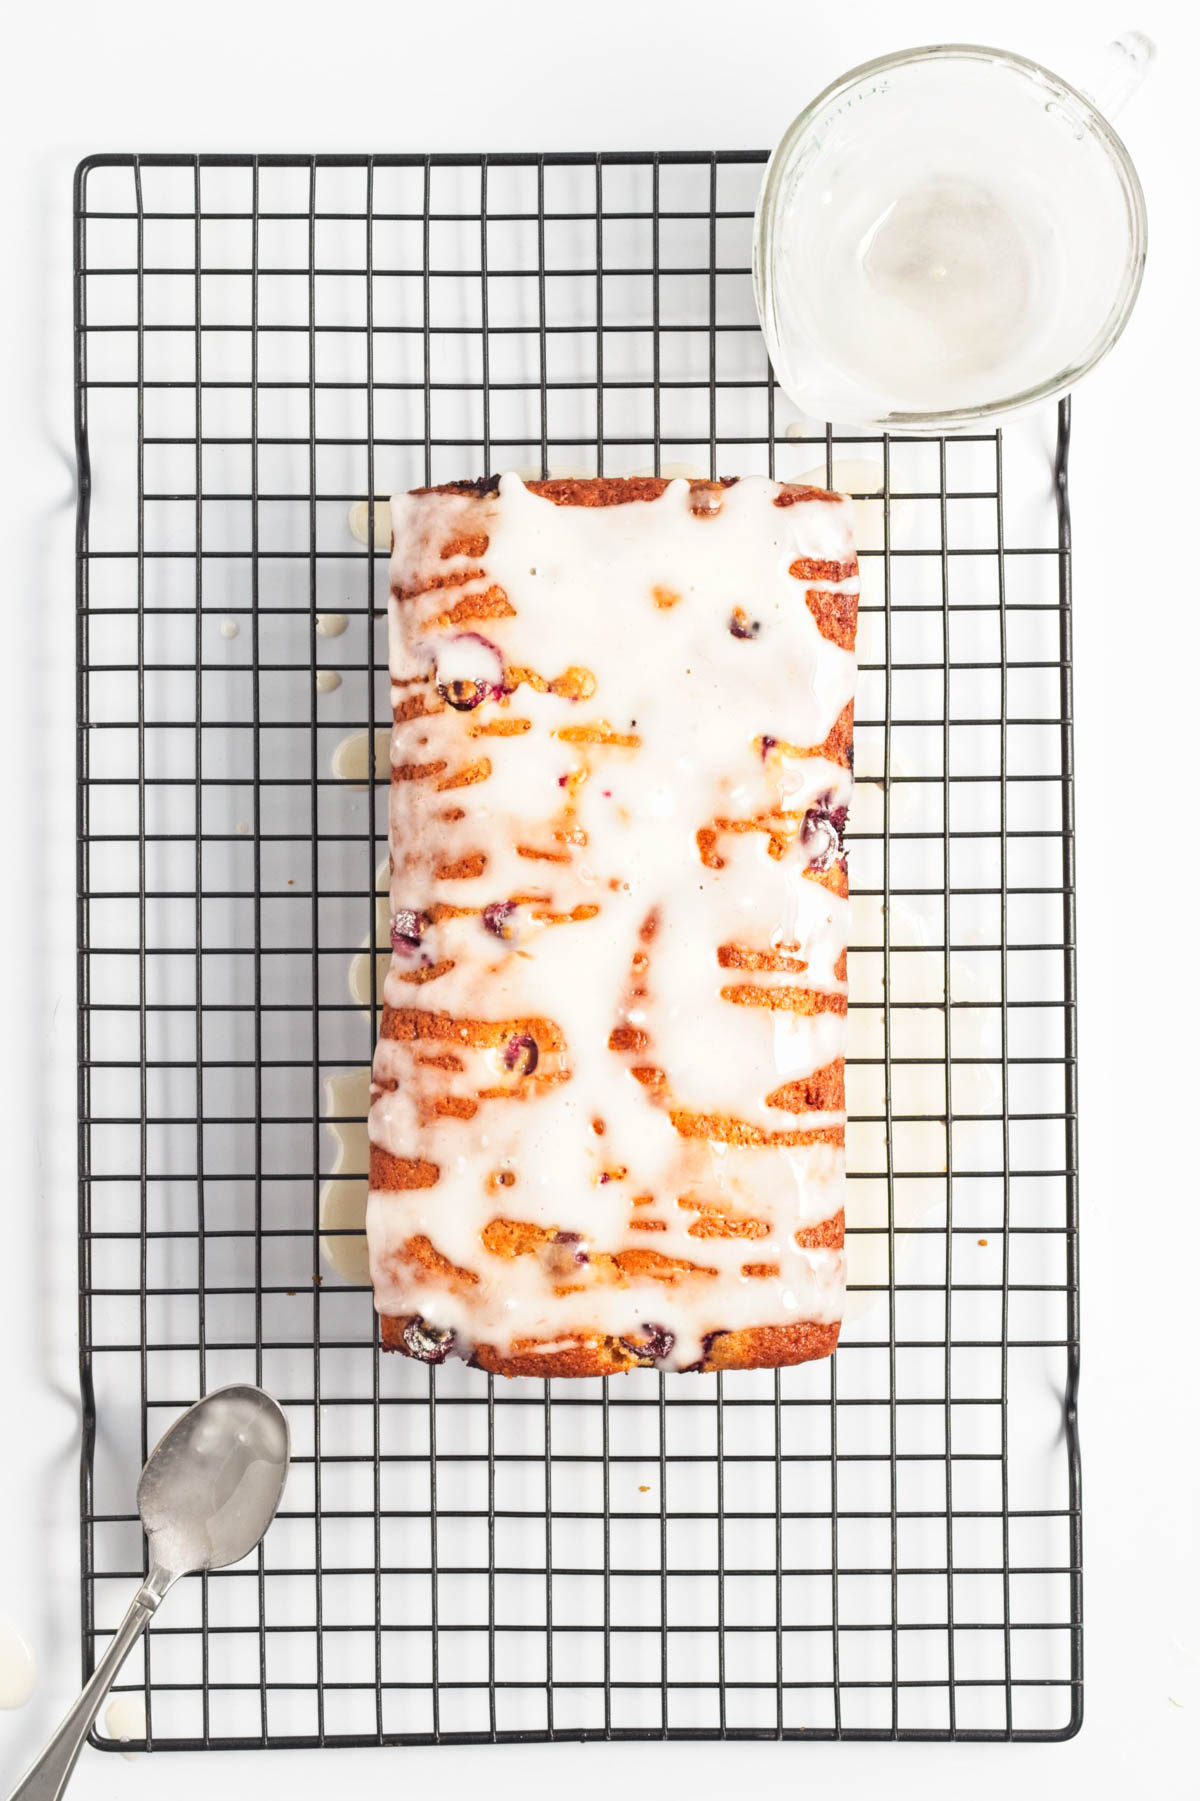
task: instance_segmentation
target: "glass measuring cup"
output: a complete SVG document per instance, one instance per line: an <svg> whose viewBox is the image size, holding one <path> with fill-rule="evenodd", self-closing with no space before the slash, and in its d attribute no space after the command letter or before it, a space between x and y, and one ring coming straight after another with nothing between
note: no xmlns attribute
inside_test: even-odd
<svg viewBox="0 0 1200 1801"><path fill-rule="evenodd" d="M757 304L772 363L783 389L807 415L848 424L921 430L952 429L1056 395L1071 386L1112 347L1129 318L1141 281L1148 236L1143 192L1128 153L1106 117L1138 86L1154 53L1149 40L1133 32L1109 47L1094 99L1031 60L982 46L944 45L899 52L853 69L819 95L791 125L768 162L756 213L753 272Z"/></svg>

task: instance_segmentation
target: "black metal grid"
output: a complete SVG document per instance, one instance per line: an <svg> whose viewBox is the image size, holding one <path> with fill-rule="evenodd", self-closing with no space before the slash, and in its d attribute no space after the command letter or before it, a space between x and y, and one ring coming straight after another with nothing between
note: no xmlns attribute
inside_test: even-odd
<svg viewBox="0 0 1200 1801"><path fill-rule="evenodd" d="M1066 404L1059 409L1054 509L1044 452L1018 507L1011 438L846 436L799 419L769 377L747 273L758 154L540 157L95 157L76 186L81 1384L83 1654L89 1669L144 1558L131 1500L138 1463L175 1411L223 1380L263 1381L289 1408L297 1456L284 1510L255 1561L175 1591L134 1678L152 1747L644 1736L1055 1738L1077 1730L1082 1708L1069 567ZM322 1123L322 1078L369 1061L372 1018L346 990L346 964L377 931L376 868L386 849L377 725L387 725L382 553L352 541L346 505L387 490L507 467L617 474L683 463L702 473L838 474L883 493L864 523L849 1086L853 1313L834 1361L791 1371L546 1385L380 1358L369 1296L322 1257L321 1200L333 1143ZM368 731L358 784L332 775L331 750L355 728ZM346 618L344 637L321 636L327 612ZM358 964L374 1002L375 961Z"/></svg>

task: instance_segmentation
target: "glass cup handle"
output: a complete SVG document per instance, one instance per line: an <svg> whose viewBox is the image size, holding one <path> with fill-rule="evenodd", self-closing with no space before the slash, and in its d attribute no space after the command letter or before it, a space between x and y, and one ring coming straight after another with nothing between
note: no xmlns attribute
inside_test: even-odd
<svg viewBox="0 0 1200 1801"><path fill-rule="evenodd" d="M1145 78L1157 53L1155 43L1142 32L1130 31L1116 38L1101 51L1077 85L1105 118L1111 121L1126 104Z"/></svg>

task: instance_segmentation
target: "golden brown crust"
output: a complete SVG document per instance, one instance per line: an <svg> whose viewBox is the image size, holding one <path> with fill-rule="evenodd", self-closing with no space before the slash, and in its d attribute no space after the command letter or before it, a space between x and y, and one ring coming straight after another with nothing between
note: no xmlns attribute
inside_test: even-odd
<svg viewBox="0 0 1200 1801"><path fill-rule="evenodd" d="M670 484L670 478L662 477L533 478L524 484L530 491L559 505L599 507L658 499ZM499 488L499 475L472 480L453 482L412 490L413 495L448 494L481 500L497 495ZM774 504L783 508L805 500L838 502L844 497L835 492L801 484L782 484ZM717 479L691 478L688 483L692 492L718 491L734 484L738 477L722 477ZM482 554L474 550L477 538L465 537L454 541L456 548L445 550L443 555ZM457 550L459 543L472 546L470 550Z"/></svg>
<svg viewBox="0 0 1200 1801"><path fill-rule="evenodd" d="M848 769L853 770L853 733L854 705L851 700L840 714L818 754Z"/></svg>
<svg viewBox="0 0 1200 1801"><path fill-rule="evenodd" d="M382 1012L380 1034L381 1038L402 1041L430 1041L451 1043L474 1047L494 1047L516 1036L531 1036L541 1052L557 1052L565 1049L565 1040L560 1028L553 1021L537 1017L516 1017L504 1020L483 1020L414 1008L392 1008L385 1005Z"/></svg>
<svg viewBox="0 0 1200 1801"><path fill-rule="evenodd" d="M836 1347L840 1328L837 1323L798 1322L790 1325L750 1327L736 1331L709 1333L703 1358L693 1369L697 1373L729 1370L783 1367L830 1356ZM610 1376L641 1367L654 1367L653 1358L641 1356L617 1338L598 1337L556 1347L553 1351L539 1351L535 1346L517 1347L504 1356L488 1345L476 1346L472 1364L498 1376L549 1378ZM384 1316L379 1323L383 1348L404 1351L403 1335L409 1319Z"/></svg>
<svg viewBox="0 0 1200 1801"><path fill-rule="evenodd" d="M809 1112L841 1112L845 1110L845 1089L844 1064L839 1061L824 1066L806 1078L785 1083L770 1092L765 1098L768 1106L797 1114Z"/></svg>
<svg viewBox="0 0 1200 1801"><path fill-rule="evenodd" d="M845 497L839 493L805 484L782 484L780 492L773 503L780 508L787 507L802 501L816 500L830 502L839 502Z"/></svg>
<svg viewBox="0 0 1200 1801"><path fill-rule="evenodd" d="M524 484L530 491L559 505L597 507L658 499L669 485L669 477L612 477L531 479ZM413 490L414 494L453 494L482 500L497 495L499 488L499 475L471 481L454 482ZM731 485L736 478L724 478L717 481L697 479L688 482L692 490L718 489Z"/></svg>
<svg viewBox="0 0 1200 1801"><path fill-rule="evenodd" d="M841 581L857 576L859 572L857 557L843 562L805 557L801 557L794 560L789 567L789 572L795 579L813 582L826 582Z"/></svg>
<svg viewBox="0 0 1200 1801"><path fill-rule="evenodd" d="M840 1323L825 1324L808 1321L788 1325L751 1327L739 1331L719 1334L707 1352L701 1368L708 1371L784 1367L832 1355L838 1342Z"/></svg>
<svg viewBox="0 0 1200 1801"><path fill-rule="evenodd" d="M802 1248L810 1249L823 1248L842 1249L844 1245L844 1210L839 1210L837 1214L813 1226L798 1228L794 1234L795 1242Z"/></svg>
<svg viewBox="0 0 1200 1801"><path fill-rule="evenodd" d="M856 638L857 594L809 587L806 592L806 602L823 636L841 648L853 652Z"/></svg>
<svg viewBox="0 0 1200 1801"><path fill-rule="evenodd" d="M762 1127L731 1116L680 1110L671 1110L670 1116L672 1124L681 1136L701 1138L709 1142L745 1146L792 1146L825 1144L841 1147L844 1143L844 1128L840 1126L775 1130Z"/></svg>
<svg viewBox="0 0 1200 1801"><path fill-rule="evenodd" d="M435 1188L441 1172L436 1164L420 1159L398 1157L373 1144L370 1147L369 1172L370 1189L391 1192Z"/></svg>

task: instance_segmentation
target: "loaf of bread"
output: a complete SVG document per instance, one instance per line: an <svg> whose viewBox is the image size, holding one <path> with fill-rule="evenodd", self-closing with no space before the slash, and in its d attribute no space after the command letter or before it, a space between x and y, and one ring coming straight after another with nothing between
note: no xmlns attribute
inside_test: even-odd
<svg viewBox="0 0 1200 1801"><path fill-rule="evenodd" d="M368 1242L383 1344L432 1363L452 1354L502 1375L603 1376L646 1364L677 1371L791 1365L834 1350L843 1306L844 1062L848 904L843 834L850 791L857 589L851 501L757 477L726 483L659 479L530 481L508 476L402 494L393 500L388 644L393 708L390 802L392 952L373 1074Z"/></svg>

